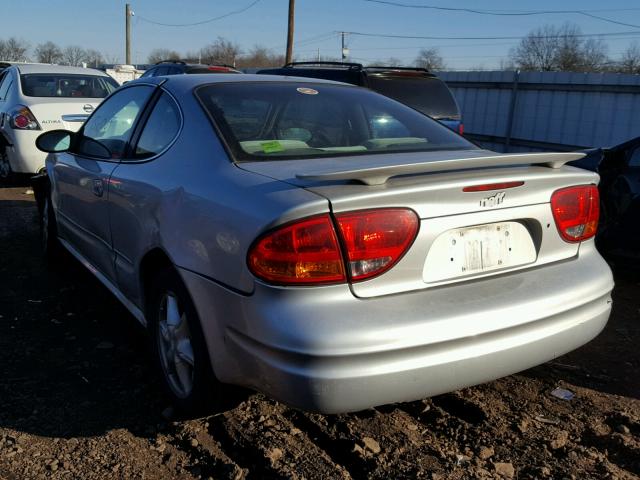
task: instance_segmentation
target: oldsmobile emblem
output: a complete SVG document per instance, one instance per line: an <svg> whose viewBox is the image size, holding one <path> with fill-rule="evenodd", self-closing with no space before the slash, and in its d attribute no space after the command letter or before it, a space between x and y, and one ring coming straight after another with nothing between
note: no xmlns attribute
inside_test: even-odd
<svg viewBox="0 0 640 480"><path fill-rule="evenodd" d="M483 199L479 201L480 207L493 207L502 204L506 195L506 192L500 192L490 196Z"/></svg>
<svg viewBox="0 0 640 480"><path fill-rule="evenodd" d="M94 107L93 106L89 104L85 104L83 107L83 110L87 113L91 113L94 109Z"/></svg>

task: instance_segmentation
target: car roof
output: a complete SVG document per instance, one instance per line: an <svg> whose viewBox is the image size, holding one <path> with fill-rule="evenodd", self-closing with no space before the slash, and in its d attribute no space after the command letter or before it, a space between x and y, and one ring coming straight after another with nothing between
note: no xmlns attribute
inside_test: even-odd
<svg viewBox="0 0 640 480"><path fill-rule="evenodd" d="M136 83L145 83L162 84L169 88L173 87L178 88L193 88L200 85L219 83L251 83L249 82L270 83L283 82L313 84L330 84L347 86L357 88L350 84L322 79L303 77L271 75L251 74L220 73L215 75L204 74L177 75L154 77L146 77L127 83L127 85L132 85Z"/></svg>
<svg viewBox="0 0 640 480"><path fill-rule="evenodd" d="M21 74L67 74L88 75L107 76L107 74L97 69L49 64L16 64L15 66Z"/></svg>

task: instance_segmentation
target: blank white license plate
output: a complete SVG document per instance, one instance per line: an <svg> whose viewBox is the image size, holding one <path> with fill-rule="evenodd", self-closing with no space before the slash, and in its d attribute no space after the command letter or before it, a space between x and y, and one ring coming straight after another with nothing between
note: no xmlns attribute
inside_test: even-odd
<svg viewBox="0 0 640 480"><path fill-rule="evenodd" d="M517 222L502 222L450 230L438 236L429 251L425 265L423 277L426 282L433 282L526 264L534 262L536 258L535 247L528 231L525 226Z"/></svg>

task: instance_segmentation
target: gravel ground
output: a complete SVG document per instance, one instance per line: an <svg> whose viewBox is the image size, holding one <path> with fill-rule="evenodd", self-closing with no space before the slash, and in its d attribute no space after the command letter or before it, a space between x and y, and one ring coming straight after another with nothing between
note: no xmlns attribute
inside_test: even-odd
<svg viewBox="0 0 640 480"><path fill-rule="evenodd" d="M123 307L75 261L69 258L56 273L45 269L39 253L39 234L33 197L22 188L0 188L0 457L0 480L52 478L69 479L245 479L359 479L566 478L640 478L640 320L640 282L630 274L617 274L613 315L604 332L590 344L553 362L494 382L415 402L385 406L353 414L327 416L297 411L254 392L238 392L225 410L204 418L178 419L166 405L149 364L145 334ZM571 400L562 400L550 394L558 386L576 394Z"/></svg>

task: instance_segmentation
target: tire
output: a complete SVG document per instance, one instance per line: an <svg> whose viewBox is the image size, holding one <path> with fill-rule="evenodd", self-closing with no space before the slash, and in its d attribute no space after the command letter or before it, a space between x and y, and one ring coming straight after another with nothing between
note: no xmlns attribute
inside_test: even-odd
<svg viewBox="0 0 640 480"><path fill-rule="evenodd" d="M43 256L48 263L54 264L59 261L62 250L58 238L57 225L49 191L45 191L43 196L42 205L40 209L41 247Z"/></svg>
<svg viewBox="0 0 640 480"><path fill-rule="evenodd" d="M155 277L147 292L148 299L146 313L150 336L151 348L158 373L164 389L172 404L183 414L197 414L214 410L219 406L221 384L215 378L198 316L190 296L176 271L168 267Z"/></svg>
<svg viewBox="0 0 640 480"><path fill-rule="evenodd" d="M4 146L0 146L0 185L8 186L12 186L14 177L11 168L6 152L6 148Z"/></svg>

